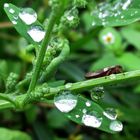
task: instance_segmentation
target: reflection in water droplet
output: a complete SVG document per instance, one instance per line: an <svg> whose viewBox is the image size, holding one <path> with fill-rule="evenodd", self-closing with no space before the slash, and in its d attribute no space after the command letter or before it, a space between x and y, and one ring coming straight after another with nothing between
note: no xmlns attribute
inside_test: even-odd
<svg viewBox="0 0 140 140"><path fill-rule="evenodd" d="M104 97L104 88L102 87L96 87L94 88L90 91L91 99L97 101L98 101Z"/></svg>
<svg viewBox="0 0 140 140"><path fill-rule="evenodd" d="M89 101L87 101L86 104L87 107L90 107L91 106L91 102Z"/></svg>
<svg viewBox="0 0 140 140"><path fill-rule="evenodd" d="M82 118L82 123L83 121L84 125L96 128L100 127L102 122L102 118L101 117L97 117L97 114L93 112L92 113L86 114L84 114Z"/></svg>
<svg viewBox="0 0 140 140"><path fill-rule="evenodd" d="M112 121L110 125L110 130L117 132L122 131L123 127L123 124L119 121Z"/></svg>
<svg viewBox="0 0 140 140"><path fill-rule="evenodd" d="M11 9L8 11L12 14L15 13L15 10Z"/></svg>
<svg viewBox="0 0 140 140"><path fill-rule="evenodd" d="M111 80L116 79L116 75L115 74L111 74L109 77Z"/></svg>
<svg viewBox="0 0 140 140"><path fill-rule="evenodd" d="M19 14L19 16L23 22L24 22L28 25L30 25L36 21L37 20L37 16L36 12L32 9L28 8L24 8Z"/></svg>
<svg viewBox="0 0 140 140"><path fill-rule="evenodd" d="M72 87L72 83L67 83L65 86L66 89L68 89Z"/></svg>
<svg viewBox="0 0 140 140"><path fill-rule="evenodd" d="M41 26L33 26L28 30L27 34L28 33L35 42L39 42L42 41L45 35L45 31L43 30Z"/></svg>
<svg viewBox="0 0 140 140"><path fill-rule="evenodd" d="M117 118L117 114L115 110L116 109L110 108L108 108L103 112L104 116L105 116L111 120L115 120Z"/></svg>
<svg viewBox="0 0 140 140"><path fill-rule="evenodd" d="M55 95L54 102L55 106L62 112L66 112L65 113L69 112L75 108L77 104L77 96L70 93L72 92L68 91L63 91L62 93L56 96Z"/></svg>
<svg viewBox="0 0 140 140"><path fill-rule="evenodd" d="M17 23L17 22L13 20L12 22L15 26Z"/></svg>
<svg viewBox="0 0 140 140"><path fill-rule="evenodd" d="M9 7L9 5L10 4L6 3L4 5L5 8Z"/></svg>

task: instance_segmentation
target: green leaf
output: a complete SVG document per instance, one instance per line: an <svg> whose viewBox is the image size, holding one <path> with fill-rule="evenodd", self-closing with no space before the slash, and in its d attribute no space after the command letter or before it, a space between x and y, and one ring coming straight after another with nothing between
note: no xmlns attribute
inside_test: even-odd
<svg viewBox="0 0 140 140"><path fill-rule="evenodd" d="M140 45L139 40L140 42L140 32L136 30L132 29L125 27L127 28L123 28L121 31L121 32L123 36L127 41L129 43L133 45L136 49L140 50Z"/></svg>
<svg viewBox="0 0 140 140"><path fill-rule="evenodd" d="M3 140L20 140L18 139L23 140L31 140L31 137L25 133L19 131L6 129L7 128L0 128L0 139Z"/></svg>
<svg viewBox="0 0 140 140"><path fill-rule="evenodd" d="M6 101L2 100L0 100L0 110L8 108L12 108L14 106L12 104Z"/></svg>
<svg viewBox="0 0 140 140"><path fill-rule="evenodd" d="M93 21L92 25L102 26L100 25L107 26L120 26L127 25L134 22L138 21L140 18L140 4L139 6L140 0L130 0L124 1L120 0L116 0L111 2L106 2L98 4L97 8L93 11Z"/></svg>
<svg viewBox="0 0 140 140"><path fill-rule="evenodd" d="M12 4L5 3L4 5L4 9L6 13L16 29L19 34L20 34L27 39L30 43L35 44L39 44L42 40L45 34L42 24L37 20L37 15L33 9L29 8L19 8Z"/></svg>
<svg viewBox="0 0 140 140"><path fill-rule="evenodd" d="M114 54L110 53L106 53L99 59L97 59L99 60L95 62L91 65L90 70L93 71L105 68L106 67L119 64L118 60L117 59Z"/></svg>
<svg viewBox="0 0 140 140"><path fill-rule="evenodd" d="M140 62L140 58L132 53L126 53L121 56L117 58L118 62L124 67L128 70L139 70L140 68L140 64L139 66Z"/></svg>
<svg viewBox="0 0 140 140"><path fill-rule="evenodd" d="M94 128L96 128L106 132L113 133L118 132L122 130L122 126L121 122L117 121L116 118L110 118L110 114L106 114L103 108L93 101L89 100L84 97L71 94L69 94L69 91L64 91L63 94L62 94L55 96L54 101L54 103L59 110L64 113L64 115L73 121L79 124L87 126ZM113 123L118 123L117 125L113 125L113 129L112 126ZM120 129L116 130L116 128L117 127Z"/></svg>

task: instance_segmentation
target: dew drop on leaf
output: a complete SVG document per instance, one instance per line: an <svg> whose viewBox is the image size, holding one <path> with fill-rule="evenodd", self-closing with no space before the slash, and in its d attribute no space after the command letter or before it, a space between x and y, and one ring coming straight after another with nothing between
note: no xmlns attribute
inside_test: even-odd
<svg viewBox="0 0 140 140"><path fill-rule="evenodd" d="M8 11L12 14L15 13L15 10L11 9Z"/></svg>
<svg viewBox="0 0 140 140"><path fill-rule="evenodd" d="M104 110L106 111L102 112L104 113L102 114L111 120L116 120L117 116L117 114L115 110L116 109L110 108L108 108Z"/></svg>
<svg viewBox="0 0 140 140"><path fill-rule="evenodd" d="M76 118L79 118L81 116L79 115L75 115Z"/></svg>
<svg viewBox="0 0 140 140"><path fill-rule="evenodd" d="M96 87L91 90L90 91L91 99L97 101L98 101L103 98L104 94L104 88L102 87Z"/></svg>
<svg viewBox="0 0 140 140"><path fill-rule="evenodd" d="M110 127L110 130L117 132L122 131L123 127L123 124L119 121L112 121L110 124L109 129Z"/></svg>
<svg viewBox="0 0 140 140"><path fill-rule="evenodd" d="M81 111L85 114L87 111L88 110L84 109Z"/></svg>
<svg viewBox="0 0 140 140"><path fill-rule="evenodd" d="M4 5L5 8L8 8L9 6L8 2L7 4L6 2Z"/></svg>
<svg viewBox="0 0 140 140"><path fill-rule="evenodd" d="M86 104L87 107L90 107L91 106L91 102L89 101L87 101Z"/></svg>
<svg viewBox="0 0 140 140"><path fill-rule="evenodd" d="M68 113L69 112L75 108L77 104L77 96L70 93L72 92L68 91L62 91L61 93L55 96L54 101L55 106L62 112Z"/></svg>
<svg viewBox="0 0 140 140"><path fill-rule="evenodd" d="M43 30L41 26L32 26L27 32L30 36L35 42L38 42L42 41L45 35L45 31Z"/></svg>
<svg viewBox="0 0 140 140"><path fill-rule="evenodd" d="M67 20L71 21L75 18L74 17L73 15L69 15L68 17L67 15Z"/></svg>
<svg viewBox="0 0 140 140"><path fill-rule="evenodd" d="M17 23L14 19L12 22L15 26Z"/></svg>
<svg viewBox="0 0 140 140"><path fill-rule="evenodd" d="M19 14L20 19L28 25L30 25L36 21L37 20L37 16L36 12L32 9L28 8L26 8L22 9L22 10Z"/></svg>
<svg viewBox="0 0 140 140"><path fill-rule="evenodd" d="M125 10L126 10L130 4L131 4L132 0L128 0L123 4L122 9Z"/></svg>
<svg viewBox="0 0 140 140"><path fill-rule="evenodd" d="M83 124L86 126L88 126L96 128L100 127L102 122L102 118L100 116L99 118L96 112L90 112L92 113L85 114L83 115L82 120Z"/></svg>

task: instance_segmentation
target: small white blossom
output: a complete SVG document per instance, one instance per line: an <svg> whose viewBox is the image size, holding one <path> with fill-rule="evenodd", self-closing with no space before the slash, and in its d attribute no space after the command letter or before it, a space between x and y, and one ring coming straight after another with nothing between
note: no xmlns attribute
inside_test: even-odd
<svg viewBox="0 0 140 140"><path fill-rule="evenodd" d="M115 39L114 35L110 32L108 32L105 36L104 34L102 38L103 40L106 45L111 44L113 44L115 40Z"/></svg>

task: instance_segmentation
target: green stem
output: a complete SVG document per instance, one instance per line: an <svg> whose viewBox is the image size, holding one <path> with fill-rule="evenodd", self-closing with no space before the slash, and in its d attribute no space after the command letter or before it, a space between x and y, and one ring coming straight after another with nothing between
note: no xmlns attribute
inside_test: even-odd
<svg viewBox="0 0 140 140"><path fill-rule="evenodd" d="M140 81L140 70L135 70L137 71L133 71L117 74L115 74L99 78L92 79L78 82L74 83L73 82L69 88L66 88L66 85L57 87L55 88L50 88L50 94L45 94L45 97L49 97L53 96L59 92L61 90L70 90L75 92L80 91L89 90L97 86L102 86L115 85L124 83L127 84L131 84L135 82Z"/></svg>
<svg viewBox="0 0 140 140"><path fill-rule="evenodd" d="M45 55L46 49L47 46L50 40L52 31L54 26L57 21L58 20L60 19L62 12L64 8L63 6L64 6L62 2L56 9L53 10L55 11L52 11L48 25L46 29L46 33L43 41L41 45L41 47L38 55L36 64L33 70L33 76L30 83L29 87L28 92L29 93L34 89L38 79L39 74L43 60Z"/></svg>
<svg viewBox="0 0 140 140"><path fill-rule="evenodd" d="M69 42L65 42L62 50L58 57L54 58L51 63L50 63L46 69L44 75L43 73L42 79L46 78L45 79L45 80L48 79L53 76L54 73L57 68L66 58L67 57L68 57L70 50L68 43Z"/></svg>
<svg viewBox="0 0 140 140"><path fill-rule="evenodd" d="M62 86L55 87L51 88L47 87L50 89L49 92L44 95L45 98L49 98L52 97L62 90L71 90L73 92L78 92L79 95L79 92L77 91L89 90L97 86L102 86L113 85L125 83L126 85L127 83L131 84L137 81L140 81L140 70L135 70L137 71L132 71L118 74L112 75L114 76L110 75L105 77L97 78L89 80L82 81L80 82L72 83L72 85L67 88L66 89L66 85ZM26 98L28 94L23 94L25 95L19 95L15 98L20 99L20 98L22 99ZM24 102L26 100L21 100L21 102ZM15 100L18 101L20 102L20 100ZM7 105L9 104L7 101ZM32 94L35 96L37 95ZM4 99L3 96L2 98ZM1 104L0 107L1 109ZM21 103L19 103L21 104L23 103ZM5 104L6 106L6 103Z"/></svg>

